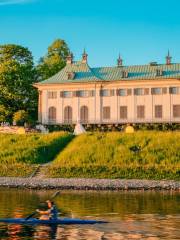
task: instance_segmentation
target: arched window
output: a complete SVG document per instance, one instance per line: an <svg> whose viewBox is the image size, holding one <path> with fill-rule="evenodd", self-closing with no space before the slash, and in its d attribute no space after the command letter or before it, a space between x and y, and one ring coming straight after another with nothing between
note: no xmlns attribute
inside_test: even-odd
<svg viewBox="0 0 180 240"><path fill-rule="evenodd" d="M83 123L88 123L88 107L86 106L82 106L80 109L80 122Z"/></svg>
<svg viewBox="0 0 180 240"><path fill-rule="evenodd" d="M50 123L55 123L56 121L56 108L54 107L50 107L48 113L48 118Z"/></svg>
<svg viewBox="0 0 180 240"><path fill-rule="evenodd" d="M68 106L67 105L64 109L64 123L72 123L72 107Z"/></svg>

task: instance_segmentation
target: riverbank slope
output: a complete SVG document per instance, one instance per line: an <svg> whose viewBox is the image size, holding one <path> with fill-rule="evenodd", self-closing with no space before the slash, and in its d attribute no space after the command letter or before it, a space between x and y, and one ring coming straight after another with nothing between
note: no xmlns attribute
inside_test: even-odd
<svg viewBox="0 0 180 240"><path fill-rule="evenodd" d="M180 181L180 132L141 131L138 131L132 134L120 132L109 132L105 133L99 132L89 132L76 137L66 132L56 132L45 135L41 134L18 135L14 134L0 134L0 177L24 177L37 176L37 174L42 178L73 178L116 179L140 179L159 180L163 179Z"/></svg>

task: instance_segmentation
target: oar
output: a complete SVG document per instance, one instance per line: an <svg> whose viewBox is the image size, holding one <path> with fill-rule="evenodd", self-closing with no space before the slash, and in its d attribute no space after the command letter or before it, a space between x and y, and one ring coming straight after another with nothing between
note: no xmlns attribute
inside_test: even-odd
<svg viewBox="0 0 180 240"><path fill-rule="evenodd" d="M24 219L27 220L34 216L37 212L35 212L33 213Z"/></svg>
<svg viewBox="0 0 180 240"><path fill-rule="evenodd" d="M25 218L25 220L27 220L31 218L32 217L37 214L37 212L33 212L32 214ZM56 192L52 195L50 199L52 200L53 199L61 192L59 191Z"/></svg>

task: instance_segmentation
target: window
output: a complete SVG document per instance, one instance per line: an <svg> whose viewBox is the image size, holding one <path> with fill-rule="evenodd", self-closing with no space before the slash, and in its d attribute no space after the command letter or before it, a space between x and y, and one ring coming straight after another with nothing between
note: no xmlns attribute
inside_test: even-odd
<svg viewBox="0 0 180 240"><path fill-rule="evenodd" d="M155 118L162 118L162 105L155 105Z"/></svg>
<svg viewBox="0 0 180 240"><path fill-rule="evenodd" d="M114 96L114 91L115 93L114 89L101 89L100 92L100 96L106 97L113 96Z"/></svg>
<svg viewBox="0 0 180 240"><path fill-rule="evenodd" d="M50 107L48 113L48 118L50 123L52 123L56 122L56 108L54 107Z"/></svg>
<svg viewBox="0 0 180 240"><path fill-rule="evenodd" d="M74 91L73 94L74 97L91 97L95 96L95 90L77 90L79 91Z"/></svg>
<svg viewBox="0 0 180 240"><path fill-rule="evenodd" d="M106 96L110 96L110 91L107 89L104 89L100 90L100 95L105 97Z"/></svg>
<svg viewBox="0 0 180 240"><path fill-rule="evenodd" d="M120 106L120 119L127 119L127 106Z"/></svg>
<svg viewBox="0 0 180 240"><path fill-rule="evenodd" d="M49 91L48 94L48 99L53 99L57 98L57 92L55 91Z"/></svg>
<svg viewBox="0 0 180 240"><path fill-rule="evenodd" d="M142 119L145 117L145 107L143 105L139 105L138 107L137 105L137 118Z"/></svg>
<svg viewBox="0 0 180 240"><path fill-rule="evenodd" d="M119 89L119 96L126 96L127 94L127 90L125 89Z"/></svg>
<svg viewBox="0 0 180 240"><path fill-rule="evenodd" d="M108 106L104 107L103 108L103 119L107 120L110 119L110 107Z"/></svg>
<svg viewBox="0 0 180 240"><path fill-rule="evenodd" d="M180 105L173 105L173 116L174 118L179 117L180 117Z"/></svg>
<svg viewBox="0 0 180 240"><path fill-rule="evenodd" d="M72 123L72 107L68 106L67 105L64 109L64 123Z"/></svg>
<svg viewBox="0 0 180 240"><path fill-rule="evenodd" d="M152 95L157 95L162 94L162 88L152 88L151 91Z"/></svg>
<svg viewBox="0 0 180 240"><path fill-rule="evenodd" d="M117 96L128 96L132 95L132 89L117 89Z"/></svg>
<svg viewBox="0 0 180 240"><path fill-rule="evenodd" d="M78 91L78 96L81 97L88 97L89 93L90 92L85 90L82 90Z"/></svg>
<svg viewBox="0 0 180 240"><path fill-rule="evenodd" d="M80 109L80 122L83 123L88 123L88 107L86 106L82 106Z"/></svg>
<svg viewBox="0 0 180 240"><path fill-rule="evenodd" d="M144 94L143 88L137 88L135 89L134 90L134 95L139 95L137 96L141 95L145 95Z"/></svg>
<svg viewBox="0 0 180 240"><path fill-rule="evenodd" d="M134 91L134 95L138 96L145 95L149 95L149 88L135 88Z"/></svg>
<svg viewBox="0 0 180 240"><path fill-rule="evenodd" d="M180 88L178 87L170 87L169 89L169 93L172 94L179 94L180 92Z"/></svg>
<svg viewBox="0 0 180 240"><path fill-rule="evenodd" d="M72 92L70 91L64 91L63 93L63 97L66 98L68 98L72 97Z"/></svg>

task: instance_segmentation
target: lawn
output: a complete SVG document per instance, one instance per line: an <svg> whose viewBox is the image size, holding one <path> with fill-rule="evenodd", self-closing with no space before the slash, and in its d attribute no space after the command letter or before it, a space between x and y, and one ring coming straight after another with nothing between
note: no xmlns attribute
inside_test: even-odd
<svg viewBox="0 0 180 240"><path fill-rule="evenodd" d="M56 132L45 135L46 134L29 134L25 135L7 134L0 134L0 176L29 176L37 166L39 164L45 163L53 160L58 153L71 141L73 135L63 132Z"/></svg>
<svg viewBox="0 0 180 240"><path fill-rule="evenodd" d="M132 179L130 178L147 179L175 179L180 180L180 132L139 131L132 134L121 133L117 132L103 133L89 133L81 135L73 139L64 150L60 152L52 163L46 170L46 175L49 177L77 177L100 178L125 178Z"/></svg>

